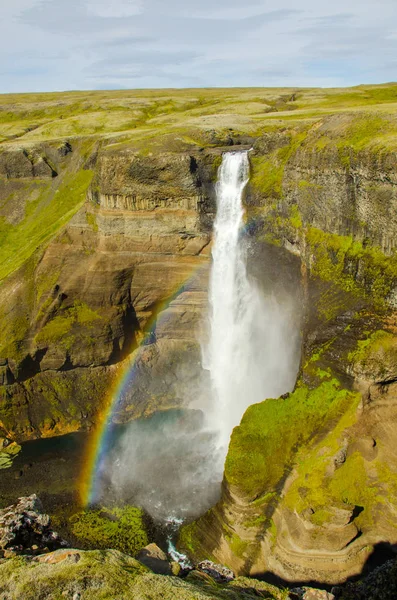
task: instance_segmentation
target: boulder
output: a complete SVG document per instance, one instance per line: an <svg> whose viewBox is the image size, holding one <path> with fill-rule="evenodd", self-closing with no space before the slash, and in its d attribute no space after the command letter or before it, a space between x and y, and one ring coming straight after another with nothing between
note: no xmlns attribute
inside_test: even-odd
<svg viewBox="0 0 397 600"><path fill-rule="evenodd" d="M136 556L136 559L141 563L147 567L152 571L157 574L166 575L172 575L173 573L172 566L168 560L167 556L155 543L151 543L143 548Z"/></svg>
<svg viewBox="0 0 397 600"><path fill-rule="evenodd" d="M2 549L5 557L10 557L15 554L46 552L67 546L67 542L62 539L59 534L51 529L49 516L43 512L43 508L41 502L34 493L32 496L20 498L18 502L0 511L0 549Z"/></svg>
<svg viewBox="0 0 397 600"><path fill-rule="evenodd" d="M208 560L204 560L199 563L196 567L197 570L205 573L211 577L216 581L220 583L223 583L231 581L235 578L235 574L228 567L214 563Z"/></svg>

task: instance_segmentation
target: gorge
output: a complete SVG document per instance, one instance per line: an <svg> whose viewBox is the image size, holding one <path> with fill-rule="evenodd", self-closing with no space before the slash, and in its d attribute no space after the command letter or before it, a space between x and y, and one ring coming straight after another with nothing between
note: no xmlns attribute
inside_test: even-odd
<svg viewBox="0 0 397 600"><path fill-rule="evenodd" d="M207 490L182 526L177 547L195 562L206 558L229 566L238 574L275 580L289 586L304 582L337 585L392 555L396 546L397 460L393 442L396 429L396 184L396 84L336 90L227 90L159 92L155 98L144 92L97 92L89 99L77 92L68 97L6 98L0 148L1 274L0 419L3 453L14 448L3 461L10 467L1 471L0 501L6 507L19 495L42 493L47 512L71 535L70 523L84 510L80 503L82 474L87 484L98 465L98 430L121 428L120 445L110 439L105 456L112 462L112 448L117 450L121 468L100 469L108 495L93 491L93 500L113 510L114 492L126 485L121 474L131 469L131 450L141 421L147 432L132 452L140 466L140 477L152 489L151 468L155 479L183 481L178 510ZM27 458L28 445L47 443L47 459ZM200 471L202 441L215 486L208 485L208 471ZM58 455L48 449L67 438L77 442ZM188 469L171 453L179 438ZM101 132L89 129L90 115L98 128L103 114L110 115ZM150 506L159 503L158 489ZM220 494L218 489L227 452Z"/></svg>

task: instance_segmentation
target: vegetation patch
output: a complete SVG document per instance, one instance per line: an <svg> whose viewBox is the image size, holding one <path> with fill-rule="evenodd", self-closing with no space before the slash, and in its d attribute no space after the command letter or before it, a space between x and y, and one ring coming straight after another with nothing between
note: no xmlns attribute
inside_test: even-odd
<svg viewBox="0 0 397 600"><path fill-rule="evenodd" d="M86 510L76 514L70 518L70 528L72 533L77 539L82 544L86 547L93 547L101 549L111 548L122 551L133 556L141 549L149 543L149 538L145 522L143 511L139 508L129 506L121 508L117 508L97 510Z"/></svg>
<svg viewBox="0 0 397 600"><path fill-rule="evenodd" d="M309 246L312 257L310 265L312 275L318 277L324 281L329 281L336 284L345 291L365 295L372 298L377 308L385 307L385 303L397 284L397 254L390 256L385 256L379 248L372 246L365 246L360 242L356 241L350 236L342 236L324 232L315 228L306 228L306 240Z"/></svg>
<svg viewBox="0 0 397 600"><path fill-rule="evenodd" d="M64 338L70 333L74 325L84 325L89 326L95 321L102 318L99 314L84 303L76 301L72 307L67 309L49 321L45 325L36 336L35 340L37 344L45 344L57 342L62 340L65 342Z"/></svg>
<svg viewBox="0 0 397 600"><path fill-rule="evenodd" d="M46 187L39 197L35 201L28 203L25 217L18 225L10 225L4 217L0 217L0 244L2 255L2 259L0 267L0 281L23 264L34 252L40 246L49 240L71 217L84 204L86 193L93 176L93 171L81 170L76 174L65 176L64 180L57 189Z"/></svg>
<svg viewBox="0 0 397 600"><path fill-rule="evenodd" d="M298 386L294 392L284 399L270 399L248 408L239 426L235 428L232 435L225 467L225 476L228 483L238 489L239 493L253 500L265 492L269 493L276 490L289 468L292 468L298 448L312 439L329 422L333 420L337 421L348 407L358 403L360 395L341 388L336 378L329 381L325 381L313 390L302 384Z"/></svg>

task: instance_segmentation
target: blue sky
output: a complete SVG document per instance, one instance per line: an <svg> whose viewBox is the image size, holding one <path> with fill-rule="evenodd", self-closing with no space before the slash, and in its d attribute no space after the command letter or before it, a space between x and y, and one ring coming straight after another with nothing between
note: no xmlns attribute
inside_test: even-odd
<svg viewBox="0 0 397 600"><path fill-rule="evenodd" d="M58 90L169 87L244 86L339 86L392 81L397 81L397 0L278 0L125 0L0 0L0 92L49 91Z"/></svg>

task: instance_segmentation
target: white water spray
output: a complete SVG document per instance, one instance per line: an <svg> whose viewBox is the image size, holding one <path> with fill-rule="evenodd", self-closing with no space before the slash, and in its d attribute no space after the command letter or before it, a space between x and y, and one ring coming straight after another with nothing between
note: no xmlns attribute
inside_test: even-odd
<svg viewBox="0 0 397 600"><path fill-rule="evenodd" d="M249 405L271 397L276 397L290 389L294 382L296 371L293 365L296 346L287 331L288 320L273 296L267 296L247 274L245 246L242 230L244 215L242 200L244 189L249 177L248 152L224 153L218 177L217 192L217 212L214 227L215 236L212 254L213 260L210 282L209 297L210 308L209 339L203 346L203 367L210 372L212 400L209 416L213 427L219 428L219 444L225 450L221 453L224 458L232 429L239 423L244 412Z"/></svg>

